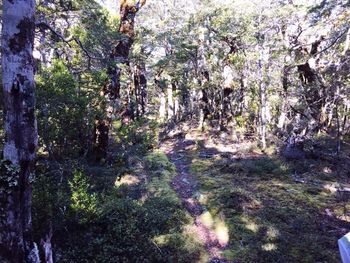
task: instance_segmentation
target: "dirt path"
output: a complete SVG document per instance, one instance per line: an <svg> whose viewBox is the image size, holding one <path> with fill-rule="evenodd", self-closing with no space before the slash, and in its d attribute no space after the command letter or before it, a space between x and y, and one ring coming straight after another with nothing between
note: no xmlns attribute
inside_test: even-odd
<svg viewBox="0 0 350 263"><path fill-rule="evenodd" d="M204 244L206 249L209 254L210 258L209 262L214 263L226 263L230 262L222 257L220 254L228 244L221 243L215 232L204 225L201 221L201 214L205 211L205 207L203 207L195 197L197 190L197 182L193 175L191 175L190 170L191 160L189 152L191 148L195 145L194 141L175 138L176 139L168 139L161 144L160 150L162 150L174 164L176 167L178 175L173 179L172 185L178 195L181 199L184 206L194 219L194 227L193 225L194 232L199 240Z"/></svg>

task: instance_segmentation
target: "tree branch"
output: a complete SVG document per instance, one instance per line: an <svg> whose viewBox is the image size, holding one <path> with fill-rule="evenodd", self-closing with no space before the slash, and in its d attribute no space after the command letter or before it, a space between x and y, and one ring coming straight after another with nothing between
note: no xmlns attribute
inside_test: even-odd
<svg viewBox="0 0 350 263"><path fill-rule="evenodd" d="M334 39L330 44L331 45L329 45L321 50L322 51L317 52L314 56L316 56L324 52L336 44L340 38L341 38L346 34L347 34L348 31L350 27L348 26L345 30Z"/></svg>
<svg viewBox="0 0 350 263"><path fill-rule="evenodd" d="M70 44L71 42L75 42L83 51L89 59L98 60L105 60L105 58L99 57L97 57L91 54L84 46L81 42L79 38L74 36L73 35L66 38L59 33L53 28L48 24L45 22L41 21L36 24L36 27L43 28L50 30L53 34L71 47Z"/></svg>

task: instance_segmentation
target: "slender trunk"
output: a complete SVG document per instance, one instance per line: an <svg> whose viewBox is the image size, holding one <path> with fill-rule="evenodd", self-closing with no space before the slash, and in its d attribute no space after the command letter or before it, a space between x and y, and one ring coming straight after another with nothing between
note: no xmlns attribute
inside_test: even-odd
<svg viewBox="0 0 350 263"><path fill-rule="evenodd" d="M130 80L129 82L128 80L127 85L127 94L128 108L127 112L132 121L133 120L135 119L135 109L137 106L135 103L134 97L136 100L136 91L133 86Z"/></svg>
<svg viewBox="0 0 350 263"><path fill-rule="evenodd" d="M53 263L53 253L51 241L53 233L52 232L52 226L50 226L50 228L49 232L45 237L45 239L41 239L41 245L43 249L44 253L45 261L45 263Z"/></svg>
<svg viewBox="0 0 350 263"><path fill-rule="evenodd" d="M203 88L198 95L200 96L199 105L200 112L199 113L199 129L203 131L204 129L205 122L209 114L208 105L208 98L207 93Z"/></svg>
<svg viewBox="0 0 350 263"><path fill-rule="evenodd" d="M134 68L133 75L134 84L135 98L135 110L136 118L139 118L142 111L141 108L141 97L140 72L139 67L137 64Z"/></svg>
<svg viewBox="0 0 350 263"><path fill-rule="evenodd" d="M33 49L35 22L35 0L4 0L3 5L2 54L2 72L5 142L3 152L5 160L1 163L0 192L0 262L39 262L38 249L32 238L31 202L32 194L31 181L33 176L37 143L37 127L35 115L35 87L33 69Z"/></svg>
<svg viewBox="0 0 350 263"><path fill-rule="evenodd" d="M163 122L165 120L166 114L166 97L163 91L161 91L160 94L160 99L159 116L161 121Z"/></svg>
<svg viewBox="0 0 350 263"><path fill-rule="evenodd" d="M336 103L335 110L337 126L337 147L336 152L338 156L339 156L341 148L341 132L340 121L338 109L338 103Z"/></svg>
<svg viewBox="0 0 350 263"><path fill-rule="evenodd" d="M175 121L178 121L180 118L180 114L179 109L180 111L179 96L176 82L173 82L172 85L172 89L174 97L174 115Z"/></svg>
<svg viewBox="0 0 350 263"><path fill-rule="evenodd" d="M342 55L345 56L349 48L350 44L350 29L349 29L346 35L346 40L344 45L344 49L343 50Z"/></svg>
<svg viewBox="0 0 350 263"><path fill-rule="evenodd" d="M167 116L168 120L172 119L174 116L174 109L173 92L172 85L170 82L167 87L167 106L168 104L167 111Z"/></svg>
<svg viewBox="0 0 350 263"><path fill-rule="evenodd" d="M137 66L137 75L136 75L138 87L138 97L139 113L140 111L142 116L143 115L146 113L147 97L147 86L146 71L145 64L146 63L142 62Z"/></svg>
<svg viewBox="0 0 350 263"><path fill-rule="evenodd" d="M263 150L267 149L266 148L266 126L267 122L266 113L266 88L265 84L261 83L260 86L260 99L261 107L260 111L261 125L261 145Z"/></svg>
<svg viewBox="0 0 350 263"><path fill-rule="evenodd" d="M266 110L267 106L266 103L267 103L266 96L266 84L264 80L264 75L263 58L260 58L258 62L259 80L259 85L260 105L260 138L262 150L266 150L266 123L267 125Z"/></svg>
<svg viewBox="0 0 350 263"><path fill-rule="evenodd" d="M281 130L283 130L287 118L288 104L288 80L289 68L286 66L283 67L282 78L282 103L280 111L280 115L278 120L277 127Z"/></svg>
<svg viewBox="0 0 350 263"><path fill-rule="evenodd" d="M342 133L346 133L345 132L347 125L347 121L349 109L349 104L350 104L348 100L345 99L344 104L345 104L344 113L343 119L342 122L341 129Z"/></svg>

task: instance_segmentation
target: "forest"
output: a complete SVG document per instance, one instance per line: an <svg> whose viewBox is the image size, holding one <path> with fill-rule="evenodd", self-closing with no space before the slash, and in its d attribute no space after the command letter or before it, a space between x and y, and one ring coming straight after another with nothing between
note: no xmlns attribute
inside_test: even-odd
<svg viewBox="0 0 350 263"><path fill-rule="evenodd" d="M350 231L350 0L33 0L0 0L1 7L0 190L0 262L9 263L94 263L138 262L263 263L323 263L348 262L339 251L338 241Z"/></svg>

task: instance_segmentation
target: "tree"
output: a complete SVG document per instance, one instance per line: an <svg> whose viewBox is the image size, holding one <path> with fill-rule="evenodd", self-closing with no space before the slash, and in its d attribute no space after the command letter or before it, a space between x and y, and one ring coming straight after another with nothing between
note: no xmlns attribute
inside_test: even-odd
<svg viewBox="0 0 350 263"><path fill-rule="evenodd" d="M121 63L129 65L128 57L135 38L135 17L140 8L147 2L144 0L140 0L136 2L127 0L120 1L120 23L118 32L123 36L112 49L110 54L111 64L108 68L107 72L108 74L108 78L101 92L108 102L106 106L106 117L97 119L95 123L94 142L94 151L95 159L99 160L106 157L109 137L109 128L113 116L118 108L121 109L120 100L120 91L121 85L120 80L122 71L118 64Z"/></svg>
<svg viewBox="0 0 350 263"><path fill-rule="evenodd" d="M35 18L35 0L4 0L3 6L2 51L2 73L5 137L5 141L3 153L4 159L1 164L0 195L1 208L0 231L0 259L6 262L39 262L37 245L32 241L31 224L31 204L32 192L31 183L33 179L34 163L37 145L37 131L35 113L35 87L33 69L33 59L32 55L34 40Z"/></svg>

